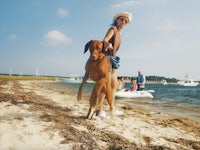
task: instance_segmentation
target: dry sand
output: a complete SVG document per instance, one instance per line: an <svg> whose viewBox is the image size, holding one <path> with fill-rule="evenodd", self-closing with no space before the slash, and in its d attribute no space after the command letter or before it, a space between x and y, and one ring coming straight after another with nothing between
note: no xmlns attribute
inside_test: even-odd
<svg viewBox="0 0 200 150"><path fill-rule="evenodd" d="M200 149L200 123L184 118L169 115L150 110L147 110L136 105L126 105L120 102L116 104L118 109L125 113L121 116L116 116L105 119L101 119L96 116L94 116L92 120L85 119L89 105L88 99L84 99L78 102L75 97L62 92L59 92L48 89L46 89L38 84L38 81L0 81L0 150L28 150L36 149L61 150L59 149L70 150L119 150L150 149ZM108 113L109 108L106 104L103 109Z"/></svg>

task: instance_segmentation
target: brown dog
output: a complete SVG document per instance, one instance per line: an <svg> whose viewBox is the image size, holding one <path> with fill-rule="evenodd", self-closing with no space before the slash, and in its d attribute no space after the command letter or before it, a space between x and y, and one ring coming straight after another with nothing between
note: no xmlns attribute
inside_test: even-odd
<svg viewBox="0 0 200 150"><path fill-rule="evenodd" d="M101 94L105 94L107 101L110 106L110 110L112 114L113 108L113 97L111 85L111 77L112 69L109 57L105 55L106 49L108 47L108 43L96 40L91 40L85 45L85 49L84 52L85 54L89 48L90 52L90 56L85 66L85 70L86 70L83 80L79 88L79 90L77 98L79 101L82 97L82 89L84 84L87 80L89 77L94 81L96 82L93 88L93 90L90 99L90 107L87 116L88 119L92 119L93 115L97 111L98 107L101 107L102 103L101 101L100 103L100 96Z"/></svg>

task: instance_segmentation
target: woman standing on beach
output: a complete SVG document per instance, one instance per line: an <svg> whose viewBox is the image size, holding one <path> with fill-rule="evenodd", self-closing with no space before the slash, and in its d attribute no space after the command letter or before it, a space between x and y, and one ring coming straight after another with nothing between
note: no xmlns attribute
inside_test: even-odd
<svg viewBox="0 0 200 150"><path fill-rule="evenodd" d="M114 16L112 25L107 32L103 40L104 41L110 43L109 49L111 49L112 50L107 52L109 53L108 55L115 57L116 57L116 54L121 44L121 31L126 25L132 21L132 14L128 12L121 12L119 13L118 13ZM114 105L115 93L118 84L116 72L114 68L112 68L112 72L111 81L113 93L113 103ZM115 110L114 113L114 115L121 115L122 113L122 112ZM101 98L105 98L105 94L104 96Z"/></svg>

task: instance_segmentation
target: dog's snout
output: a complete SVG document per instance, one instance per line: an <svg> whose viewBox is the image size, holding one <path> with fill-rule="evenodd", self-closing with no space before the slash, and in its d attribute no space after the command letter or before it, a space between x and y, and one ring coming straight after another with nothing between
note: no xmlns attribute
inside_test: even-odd
<svg viewBox="0 0 200 150"><path fill-rule="evenodd" d="M92 60L97 60L99 58L95 55L91 55L90 58Z"/></svg>
<svg viewBox="0 0 200 150"><path fill-rule="evenodd" d="M92 55L92 59L95 60L96 60L96 56L94 55Z"/></svg>
<svg viewBox="0 0 200 150"><path fill-rule="evenodd" d="M100 54L99 53L97 50L93 50L90 56L90 59L95 60L97 60Z"/></svg>

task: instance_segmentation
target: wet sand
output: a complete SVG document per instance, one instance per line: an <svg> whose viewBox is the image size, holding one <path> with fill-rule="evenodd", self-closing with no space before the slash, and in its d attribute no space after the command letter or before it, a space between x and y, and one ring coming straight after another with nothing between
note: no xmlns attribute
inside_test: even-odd
<svg viewBox="0 0 200 150"><path fill-rule="evenodd" d="M79 150L86 149L113 150L152 149L200 149L200 126L199 122L176 116L169 115L151 110L145 109L138 105L126 105L120 102L116 103L116 107L125 113L121 116L116 116L112 117L108 115L108 118L104 119L94 116L92 120L85 119L89 105L89 100L86 98L78 102L75 96L69 95L63 92L54 91L43 87L39 83L42 81L0 81L0 149L6 150L9 149L19 150L28 149L66 149ZM105 103L104 110L109 114L109 107Z"/></svg>

